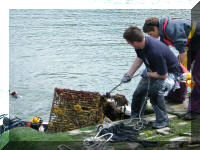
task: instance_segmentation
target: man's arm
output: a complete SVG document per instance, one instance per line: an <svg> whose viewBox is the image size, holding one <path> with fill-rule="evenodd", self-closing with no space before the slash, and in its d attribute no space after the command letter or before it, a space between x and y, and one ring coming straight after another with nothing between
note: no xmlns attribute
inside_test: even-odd
<svg viewBox="0 0 200 150"><path fill-rule="evenodd" d="M140 69L141 64L142 66L143 60L138 57L134 60L133 64L129 70L126 74L130 76L132 76L138 69L139 67Z"/></svg>
<svg viewBox="0 0 200 150"><path fill-rule="evenodd" d="M149 77L155 78L159 78L164 79L168 77L168 73L167 73L164 75L160 75L156 72L149 72L147 73Z"/></svg>

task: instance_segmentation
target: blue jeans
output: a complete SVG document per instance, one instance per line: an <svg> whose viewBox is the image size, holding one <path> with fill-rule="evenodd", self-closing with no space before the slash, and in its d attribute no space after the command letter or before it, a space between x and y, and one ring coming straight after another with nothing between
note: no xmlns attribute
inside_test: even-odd
<svg viewBox="0 0 200 150"><path fill-rule="evenodd" d="M140 110L141 112L141 117L142 115L143 117L146 106L145 96L146 96L148 90L148 97L150 98L150 103L151 103L153 108L156 115L156 121L157 123L161 123L164 122L169 123L168 117L165 106L164 95L165 95L174 87L175 81L175 76L172 74L168 74L168 78L164 79L148 78L142 78L139 83L133 95L132 99L131 112L131 116L132 118L139 117ZM149 90L148 88L148 84L149 86ZM142 110L140 109L143 108Z"/></svg>

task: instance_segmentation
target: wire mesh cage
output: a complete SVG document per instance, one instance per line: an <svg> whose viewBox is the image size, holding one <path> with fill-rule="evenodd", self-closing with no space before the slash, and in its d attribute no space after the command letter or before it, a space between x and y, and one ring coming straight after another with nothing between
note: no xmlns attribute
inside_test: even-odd
<svg viewBox="0 0 200 150"><path fill-rule="evenodd" d="M48 129L48 132L60 132L67 131L87 126L94 125L102 123L104 118L103 107L101 100L101 96L99 93L95 92L82 91L78 91L67 89L54 88L54 97L50 114Z"/></svg>

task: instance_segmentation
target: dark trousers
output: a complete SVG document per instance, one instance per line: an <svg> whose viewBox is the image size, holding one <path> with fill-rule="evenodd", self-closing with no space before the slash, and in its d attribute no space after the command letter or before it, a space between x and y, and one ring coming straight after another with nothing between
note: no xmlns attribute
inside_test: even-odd
<svg viewBox="0 0 200 150"><path fill-rule="evenodd" d="M186 99L187 91L187 87L185 82L180 82L180 88L175 90L176 91L171 90L165 98L170 101L173 102L182 102Z"/></svg>
<svg viewBox="0 0 200 150"><path fill-rule="evenodd" d="M194 88L192 90L189 100L188 110L191 111L195 112L200 113L200 50L199 48L198 52L197 52L195 57L193 66L192 71L192 77L195 83Z"/></svg>
<svg viewBox="0 0 200 150"><path fill-rule="evenodd" d="M163 79L147 78L142 78L139 83L133 95L131 109L131 117L134 118L138 117L141 110L141 117L144 113L144 112L146 104L145 97L147 93L147 89L148 91L148 96L152 105L153 108L156 115L156 122L169 122L168 117L166 111L164 97L164 93L168 90L167 87L164 86L164 81ZM149 91L148 88L148 84L149 86ZM142 108L143 105L143 110Z"/></svg>
<svg viewBox="0 0 200 150"><path fill-rule="evenodd" d="M188 110L191 111L195 112L200 113L200 66L199 68L200 64L200 24L198 24L194 35L190 43L189 51L188 51L190 55L188 55L188 59L192 60L187 64L190 65L193 61L193 66L191 71L193 80L194 80L195 84L192 90L189 100Z"/></svg>

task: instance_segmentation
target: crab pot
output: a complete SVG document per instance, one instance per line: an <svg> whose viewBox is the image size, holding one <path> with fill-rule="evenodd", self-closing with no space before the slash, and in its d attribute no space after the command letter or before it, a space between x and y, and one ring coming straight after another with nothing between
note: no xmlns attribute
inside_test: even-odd
<svg viewBox="0 0 200 150"><path fill-rule="evenodd" d="M54 88L54 96L52 104L52 106L49 119L48 130L47 132L62 132L72 130L83 127L93 125L99 124L103 122L104 116L103 110L103 106L101 102L101 96L99 93L95 92L82 91L78 91L67 89Z"/></svg>

